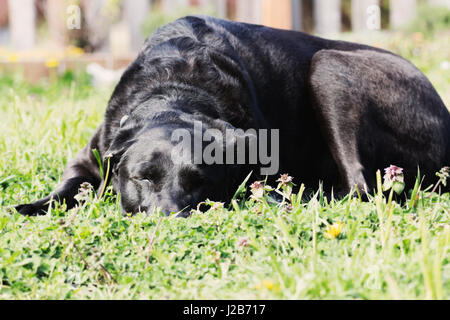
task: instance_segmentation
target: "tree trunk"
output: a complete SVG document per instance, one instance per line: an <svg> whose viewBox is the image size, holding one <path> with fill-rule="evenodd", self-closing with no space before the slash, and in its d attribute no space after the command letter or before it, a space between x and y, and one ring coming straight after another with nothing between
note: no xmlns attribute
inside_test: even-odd
<svg viewBox="0 0 450 320"><path fill-rule="evenodd" d="M417 0L398 0L390 2L390 24L392 28L399 28L404 26L408 24L411 20L415 18L416 12Z"/></svg>
<svg viewBox="0 0 450 320"><path fill-rule="evenodd" d="M91 50L96 51L105 51L109 49L109 33L112 23L113 18L109 14L106 10L108 0L82 0L83 8L83 13L85 24L83 28L84 36L88 39L89 45Z"/></svg>
<svg viewBox="0 0 450 320"><path fill-rule="evenodd" d="M67 13L66 12L68 2L64 0L47 0L46 5L46 14L45 14L49 29L52 40L52 42L58 46L62 46L66 45L67 40L67 32L68 30L66 24Z"/></svg>
<svg viewBox="0 0 450 320"><path fill-rule="evenodd" d="M246 0L244 1L240 0L236 1L236 2L236 20L242 22L257 24L262 24L262 0Z"/></svg>
<svg viewBox="0 0 450 320"><path fill-rule="evenodd" d="M299 31L303 31L302 6L302 0L292 0L292 26L293 30Z"/></svg>
<svg viewBox="0 0 450 320"><path fill-rule="evenodd" d="M36 37L36 13L34 0L8 0L9 16L9 21L12 44L15 49L20 50L24 50L29 49L35 45Z"/></svg>
<svg viewBox="0 0 450 320"><path fill-rule="evenodd" d="M335 34L341 32L341 15L340 0L315 0L313 4L315 32L322 35Z"/></svg>
<svg viewBox="0 0 450 320"><path fill-rule="evenodd" d="M226 19L227 17L227 0L216 0L216 5L217 11L216 9L219 18Z"/></svg>
<svg viewBox="0 0 450 320"><path fill-rule="evenodd" d="M129 29L130 34L131 44L132 50L137 51L141 48L144 42L144 37L142 31L142 25L150 11L150 2L147 0L123 0L124 12L124 17Z"/></svg>
<svg viewBox="0 0 450 320"><path fill-rule="evenodd" d="M8 22L8 0L0 0L0 28L7 26Z"/></svg>

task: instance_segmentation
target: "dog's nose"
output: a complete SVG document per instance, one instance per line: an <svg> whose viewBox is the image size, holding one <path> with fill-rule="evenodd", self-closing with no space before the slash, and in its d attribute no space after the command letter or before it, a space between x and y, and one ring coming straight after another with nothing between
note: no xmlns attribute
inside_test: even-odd
<svg viewBox="0 0 450 320"><path fill-rule="evenodd" d="M173 215L171 214L176 214L177 217L184 217L184 218L189 216L190 214L188 208L184 208L178 209L180 208L173 209L175 208L165 209L163 207L162 211L166 216Z"/></svg>
<svg viewBox="0 0 450 320"><path fill-rule="evenodd" d="M178 205L175 203L161 203L159 206L164 214L167 216L174 214L176 214L178 218L179 217L185 217L189 216L189 206L184 206Z"/></svg>

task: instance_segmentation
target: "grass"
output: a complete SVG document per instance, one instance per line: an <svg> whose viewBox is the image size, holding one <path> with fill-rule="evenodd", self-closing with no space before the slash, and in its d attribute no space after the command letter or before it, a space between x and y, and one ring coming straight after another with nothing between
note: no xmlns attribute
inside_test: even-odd
<svg viewBox="0 0 450 320"><path fill-rule="evenodd" d="M87 78L68 74L57 82L44 82L37 86L27 84L17 76L0 76L0 226L0 299L450 299L450 194L440 195L422 191L412 193L411 200L402 205L378 195L366 202L361 202L357 196L338 200L325 199L320 192L308 198L300 192L289 197L291 207L271 202L269 197L244 200L239 194L231 209L213 203L207 213L196 212L188 219L165 218L160 215L125 217L119 214L118 197L107 196L99 200L92 195L81 207L65 212L59 207L46 216L34 218L23 217L8 210L8 206L35 200L47 194L57 183L65 165L85 144L101 121L111 89L91 88ZM438 71L446 53L432 48L445 45L435 40L424 46L424 60L417 64L427 66L424 70L448 104L449 98L445 91L450 86L444 70ZM410 46L410 38L397 40Z"/></svg>

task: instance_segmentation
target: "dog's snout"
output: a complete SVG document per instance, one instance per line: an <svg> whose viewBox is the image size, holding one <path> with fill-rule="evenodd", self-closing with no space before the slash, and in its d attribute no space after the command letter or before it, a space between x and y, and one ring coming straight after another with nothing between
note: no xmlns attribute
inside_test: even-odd
<svg viewBox="0 0 450 320"><path fill-rule="evenodd" d="M189 206L183 207L182 207L172 204L168 205L164 205L160 206L162 212L167 216L174 214L178 215L176 216L179 217L185 217L189 216Z"/></svg>
<svg viewBox="0 0 450 320"><path fill-rule="evenodd" d="M156 206L161 209L162 212L167 216L174 214L178 215L189 211L189 205L185 205L179 201L178 201L172 197L169 197L165 199L161 199L159 196L159 201L157 201Z"/></svg>

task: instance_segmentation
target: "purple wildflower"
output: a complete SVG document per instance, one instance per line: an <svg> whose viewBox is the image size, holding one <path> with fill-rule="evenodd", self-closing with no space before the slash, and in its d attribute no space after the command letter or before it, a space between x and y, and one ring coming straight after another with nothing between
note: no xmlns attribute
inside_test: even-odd
<svg viewBox="0 0 450 320"><path fill-rule="evenodd" d="M392 165L389 167L384 169L385 171L384 180L395 182L404 182L403 169L394 165Z"/></svg>
<svg viewBox="0 0 450 320"><path fill-rule="evenodd" d="M249 239L245 237L241 238L238 241L238 246L241 247L245 247L249 246L250 242L249 244Z"/></svg>
<svg viewBox="0 0 450 320"><path fill-rule="evenodd" d="M385 167L384 184L383 188L386 191L392 188L393 188L396 193L399 194L403 191L405 186L404 181L404 179L403 168L398 167L394 165L390 165L390 167L386 168Z"/></svg>
<svg viewBox="0 0 450 320"><path fill-rule="evenodd" d="M292 182L293 180L293 178L287 174L282 174L284 175L281 175L279 179L276 181L282 184L283 185L285 185Z"/></svg>
<svg viewBox="0 0 450 320"><path fill-rule="evenodd" d="M250 187L251 188L252 196L255 199L259 199L263 197L264 193L264 185L263 183L259 181L255 181Z"/></svg>
<svg viewBox="0 0 450 320"><path fill-rule="evenodd" d="M93 192L93 187L90 183L86 182L85 182L81 184L79 188L78 193L74 198L79 202L84 202L90 200L91 196Z"/></svg>

